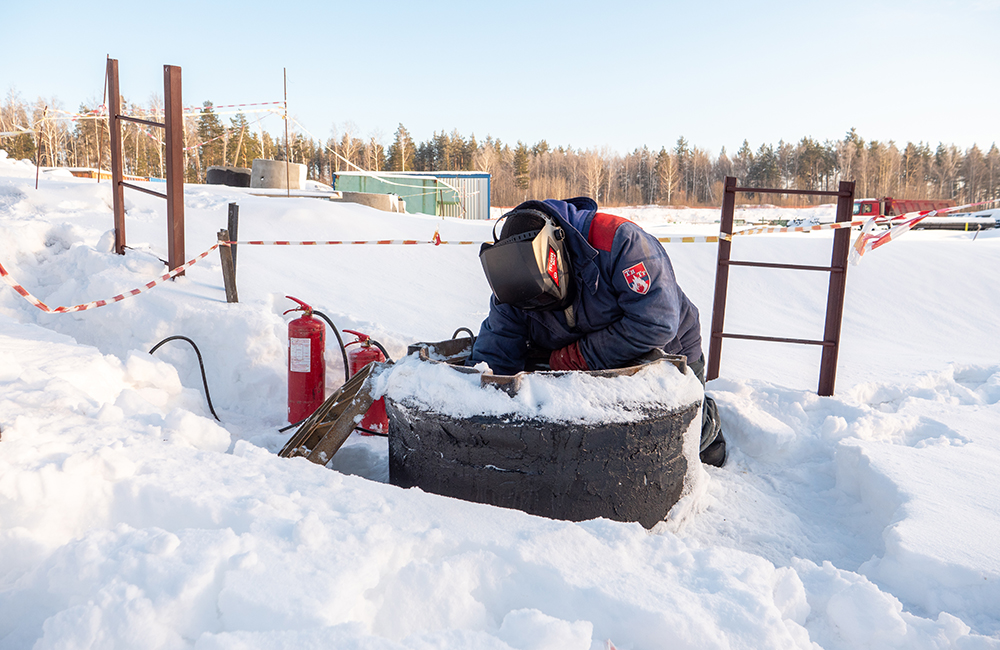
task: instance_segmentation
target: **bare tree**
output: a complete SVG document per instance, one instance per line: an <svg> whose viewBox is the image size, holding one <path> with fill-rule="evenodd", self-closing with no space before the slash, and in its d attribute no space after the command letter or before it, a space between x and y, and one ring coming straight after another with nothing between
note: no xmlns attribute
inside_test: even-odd
<svg viewBox="0 0 1000 650"><path fill-rule="evenodd" d="M370 171L381 171L385 160L385 148L382 143L383 135L379 129L373 132L365 146L365 168Z"/></svg>
<svg viewBox="0 0 1000 650"><path fill-rule="evenodd" d="M586 194L597 202L601 201L603 197L601 191L606 174L604 161L600 152L596 150L588 150L582 154L583 162L583 170L586 186Z"/></svg>

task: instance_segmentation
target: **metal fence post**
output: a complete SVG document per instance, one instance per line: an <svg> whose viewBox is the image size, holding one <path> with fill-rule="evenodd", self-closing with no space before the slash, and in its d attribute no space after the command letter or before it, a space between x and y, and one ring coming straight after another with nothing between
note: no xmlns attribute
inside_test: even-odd
<svg viewBox="0 0 1000 650"><path fill-rule="evenodd" d="M164 65L165 138L166 142L166 167L168 238L168 265L171 270L185 263L184 214L184 161L183 148L184 140L183 117L183 107L181 93L181 68L177 66Z"/></svg>
<svg viewBox="0 0 1000 650"><path fill-rule="evenodd" d="M734 220L736 177L726 177L720 225L720 236L718 246L717 268L714 297L708 362L706 376L706 381L719 378L724 326L724 320L728 286L729 265L732 241L723 238L723 235L729 235L733 233Z"/></svg>
<svg viewBox="0 0 1000 650"><path fill-rule="evenodd" d="M851 229L843 228L834 232L834 238L826 315L818 392L819 396L832 396L834 392L842 321L846 289L846 278L850 244ZM836 222L850 222L853 216L854 190L856 184L852 181L840 181L839 186L839 193L836 218Z"/></svg>
<svg viewBox="0 0 1000 650"><path fill-rule="evenodd" d="M115 252L120 255L124 255L126 243L125 232L125 220L123 176L123 156L119 115L121 111L121 104L119 87L118 59L107 59L109 123L113 204L115 234ZM97 175L100 176L100 168Z"/></svg>

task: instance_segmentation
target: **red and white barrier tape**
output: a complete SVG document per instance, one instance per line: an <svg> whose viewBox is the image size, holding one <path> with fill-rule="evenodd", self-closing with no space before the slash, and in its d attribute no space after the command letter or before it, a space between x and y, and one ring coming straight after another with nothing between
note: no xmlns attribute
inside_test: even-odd
<svg viewBox="0 0 1000 650"><path fill-rule="evenodd" d="M284 106L284 101L277 101L275 102L249 103L226 105L212 105L211 108L213 112L217 109L239 108L261 106ZM201 106L203 107L190 107L184 108L184 111L197 112L203 111L207 107Z"/></svg>
<svg viewBox="0 0 1000 650"><path fill-rule="evenodd" d="M56 116L46 117L39 120L49 122L69 120L74 122L86 119L107 119L108 113L106 105L102 104L95 109L81 113L76 113L58 109L50 109L55 113L60 113L62 117ZM213 106L211 111L217 115L240 113L242 108L255 107L283 106L285 102L264 102L262 103L253 103ZM163 110L150 110L140 107L133 108L135 114L144 118L161 119L164 114ZM192 117L205 114L207 107L186 107L182 109L184 117ZM276 111L272 108L265 108L261 111ZM219 111L215 109L238 109L232 110Z"/></svg>
<svg viewBox="0 0 1000 650"><path fill-rule="evenodd" d="M111 304L139 294L188 269L220 246L241 245L309 246L340 245L478 245L484 242L465 240L442 240L436 231L431 240L304 240L300 241L280 240L270 241L256 240L219 242L191 260L141 287L107 299L69 307L62 306L52 309L32 295L12 278L0 263L0 277L31 304L48 313L66 313L82 311ZM732 241L732 236L776 232L802 232L853 227L863 225L862 233L855 242L851 255L851 263L857 264L866 252L877 248L902 235L920 221L931 216L965 209L995 202L995 200L943 209L911 213L892 219L897 222L907 216L912 216L894 226L887 232L877 235L870 234L876 223L876 217L865 221L840 222L804 227L781 227L755 228L730 234L722 233L718 236L686 236L657 238L660 243L717 243L721 240Z"/></svg>
<svg viewBox="0 0 1000 650"><path fill-rule="evenodd" d="M219 242L223 245L266 245L289 246L312 246L335 245L454 245L478 245L484 242L476 241L459 241L441 240L436 234L435 239L427 240L343 240L313 241L309 240L301 241L263 241L257 240L241 241Z"/></svg>
<svg viewBox="0 0 1000 650"><path fill-rule="evenodd" d="M220 244L215 244L208 250L182 265L139 288L123 293L106 300L100 300L69 307L60 306L54 309L50 308L31 294L13 279L0 263L0 277L31 304L47 313L65 313L78 312L111 304L139 294L175 276L189 268L215 250Z"/></svg>
<svg viewBox="0 0 1000 650"><path fill-rule="evenodd" d="M12 278L7 270L0 263L0 277L28 302L46 313L69 313L83 311L115 303L139 294L179 274L207 256L221 245L243 244L248 245L412 245L424 244L429 245L460 245L477 244L481 242L467 241L455 241L441 240L439 234L435 232L434 238L426 241L420 240L324 241L235 241L219 242L189 261L141 287L123 293L106 300L99 300L69 307L61 306L53 309L34 296Z"/></svg>
<svg viewBox="0 0 1000 650"><path fill-rule="evenodd" d="M677 237L661 237L657 240L662 243L719 243L720 237L718 236L681 236Z"/></svg>
<svg viewBox="0 0 1000 650"><path fill-rule="evenodd" d="M225 138L231 134L224 133L203 142L189 146L183 147L183 151L187 151L195 149L215 141Z"/></svg>
<svg viewBox="0 0 1000 650"><path fill-rule="evenodd" d="M884 245L906 233L917 223L930 215L924 215L915 217L893 226L888 231L878 234L871 234L876 222L876 218L871 218L864 225L861 233L856 240L850 253L849 261L853 265L857 265L865 253Z"/></svg>
<svg viewBox="0 0 1000 650"><path fill-rule="evenodd" d="M808 226L781 227L781 226L751 228L735 232L731 234L725 233L720 233L719 239L730 241L736 236L773 233L806 232L846 228L850 228L863 225L864 221L852 221L850 222L838 222Z"/></svg>
<svg viewBox="0 0 1000 650"><path fill-rule="evenodd" d="M787 227L765 227L751 228L730 234L726 233L720 233L720 239L731 241L734 236L768 233L805 232L833 229L850 228L864 226L869 222L874 222L877 218L847 222L838 222L809 226ZM903 232L909 229L921 219L947 213L962 211L972 208L996 203L996 199L935 210L916 211L889 218L881 217L883 221L887 221L891 224L900 224L908 222L912 222Z"/></svg>

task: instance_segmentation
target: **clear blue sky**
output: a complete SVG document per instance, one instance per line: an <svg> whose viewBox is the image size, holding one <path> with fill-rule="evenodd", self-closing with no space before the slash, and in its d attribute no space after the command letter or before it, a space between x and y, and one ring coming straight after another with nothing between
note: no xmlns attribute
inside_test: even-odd
<svg viewBox="0 0 1000 650"><path fill-rule="evenodd" d="M114 1L6 0L0 11L4 37L0 59L0 92L18 91L24 100L57 98L66 110L101 97L106 54L119 59L123 96L145 103L152 94L162 94L162 64L182 66L184 105L281 101L283 69L287 67L289 111L314 135L325 138L351 121L360 137L380 135L387 144L401 122L419 143L441 130L531 144L541 140L577 148L604 147L623 153L643 145L672 147L680 135L715 155L723 145L731 155L746 138L752 147L803 138L840 139L853 126L866 139L955 143L964 149L975 143L985 150L1000 137L1000 0L877 0L733 2L537 1L477 2L229 2L177 0L155 4ZM271 117L264 124L272 132L281 131L281 121Z"/></svg>

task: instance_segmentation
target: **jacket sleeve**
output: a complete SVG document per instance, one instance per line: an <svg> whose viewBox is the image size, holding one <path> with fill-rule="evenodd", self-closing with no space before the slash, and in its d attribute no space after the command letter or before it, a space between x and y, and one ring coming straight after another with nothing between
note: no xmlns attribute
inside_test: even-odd
<svg viewBox="0 0 1000 650"><path fill-rule="evenodd" d="M598 291L609 291L621 314L620 318L604 329L587 334L579 342L580 348L591 369L620 367L655 348L662 348L678 336L683 298L676 281L670 260L660 243L636 225L628 223L622 225L615 234L610 257L610 286L601 286Z"/></svg>
<svg viewBox="0 0 1000 650"><path fill-rule="evenodd" d="M505 304L497 304L495 296L491 296L489 314L482 324L467 365L472 365L485 361L495 374L512 375L524 369L527 352L528 330L527 317L524 312Z"/></svg>

